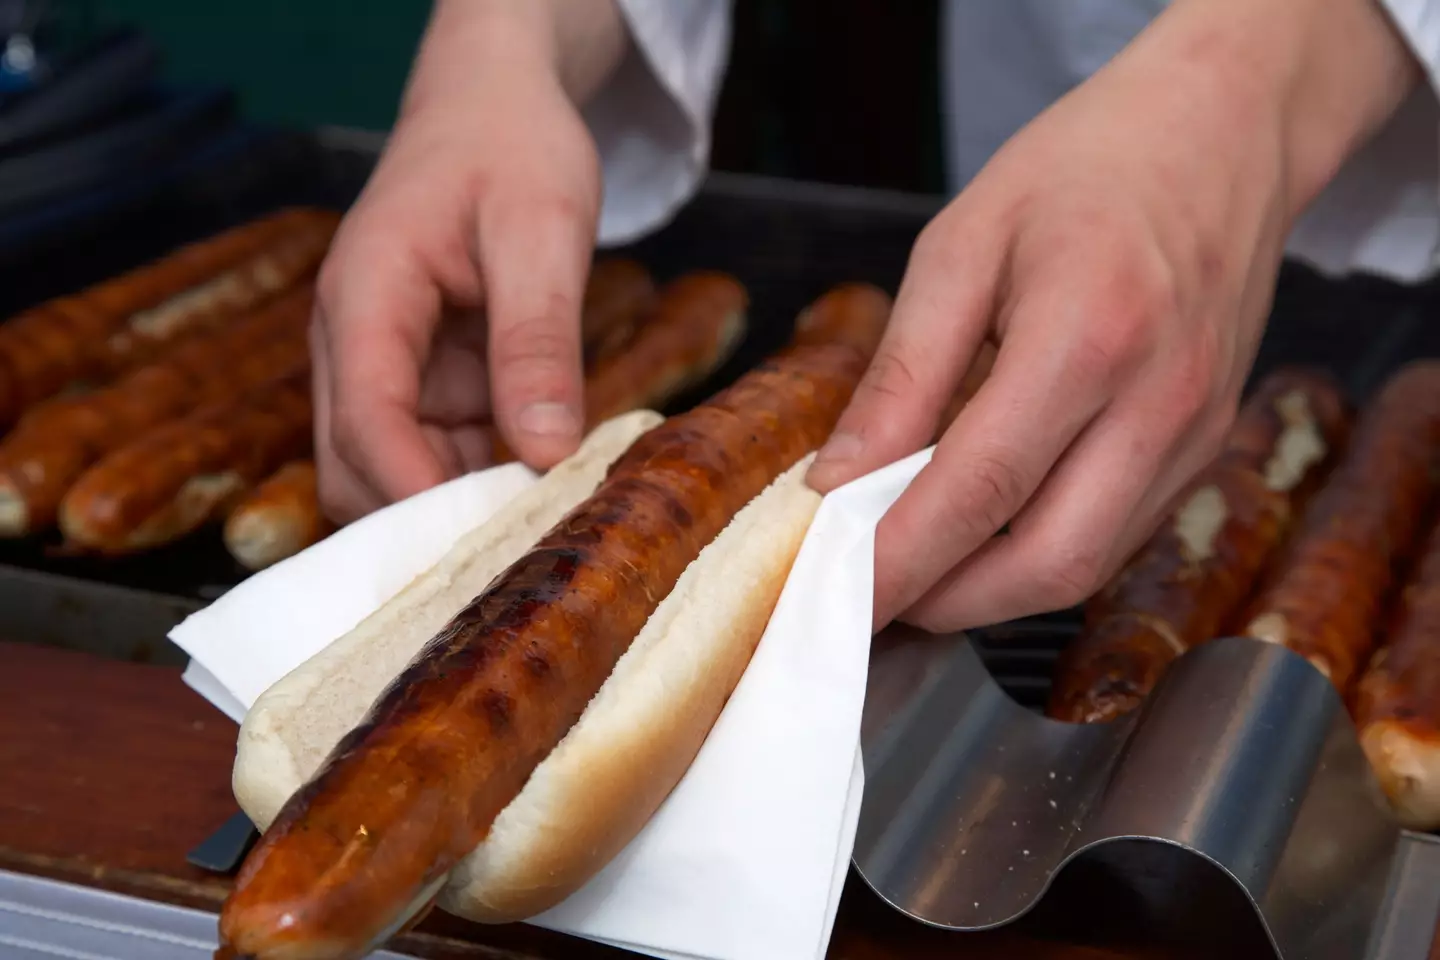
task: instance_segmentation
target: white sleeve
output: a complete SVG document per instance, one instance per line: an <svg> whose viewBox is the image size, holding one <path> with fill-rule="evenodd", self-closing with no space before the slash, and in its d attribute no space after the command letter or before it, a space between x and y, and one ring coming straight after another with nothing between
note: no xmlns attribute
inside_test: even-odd
<svg viewBox="0 0 1440 960"><path fill-rule="evenodd" d="M1432 89L1440 91L1440 0L1379 0L1381 6L1387 11L1396 27L1424 69Z"/></svg>
<svg viewBox="0 0 1440 960"><path fill-rule="evenodd" d="M627 59L583 111L602 158L604 195L597 240L602 246L628 242L663 225L696 192L708 169L713 112L729 56L732 0L616 0L632 39Z"/></svg>
<svg viewBox="0 0 1440 960"><path fill-rule="evenodd" d="M1427 82L1415 91L1373 139L1352 156L1296 223L1287 252L1332 275L1364 270L1409 283L1433 274L1440 263L1440 98L1440 0L1377 0L1422 68Z"/></svg>

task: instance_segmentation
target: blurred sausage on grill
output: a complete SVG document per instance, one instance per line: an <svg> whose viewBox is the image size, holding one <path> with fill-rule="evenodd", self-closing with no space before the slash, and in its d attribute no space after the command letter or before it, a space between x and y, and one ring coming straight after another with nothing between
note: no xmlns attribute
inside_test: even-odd
<svg viewBox="0 0 1440 960"><path fill-rule="evenodd" d="M607 360L623 351L633 336L640 321L652 309L656 294L655 285L648 271L640 264L632 260L620 258L601 258L594 263L588 279L581 312L581 332L582 350L587 366Z"/></svg>
<svg viewBox="0 0 1440 960"><path fill-rule="evenodd" d="M217 519L253 486L288 461L308 454L313 437L309 358L296 358L286 372L236 398L205 407L185 417L163 425L107 455L81 477L67 493L60 507L60 526L68 545L106 555L126 554L168 544Z"/></svg>
<svg viewBox="0 0 1440 960"><path fill-rule="evenodd" d="M322 260L338 220L332 213L308 210L287 210L182 248L155 262L76 294L43 304L0 325L0 426L11 426L31 406L74 386L93 386L104 383L150 359L178 337L246 313L309 276Z"/></svg>
<svg viewBox="0 0 1440 960"><path fill-rule="evenodd" d="M1415 830L1440 830L1440 525L1433 526L1414 572L1395 605L1387 638L1369 663L1356 688L1353 708L1362 746L1401 823Z"/></svg>
<svg viewBox="0 0 1440 960"><path fill-rule="evenodd" d="M1371 653L1398 575L1412 558L1433 493L1435 469L1440 448L1440 361L1413 362L1394 375L1363 411L1347 451L1322 487L1246 615L1243 632L1259 639L1283 645L1309 660L1344 696Z"/></svg>
<svg viewBox="0 0 1440 960"><path fill-rule="evenodd" d="M299 552L322 539L331 530L319 507L315 463L309 459L290 461L254 489L226 518L223 536L228 550L237 561L250 570L263 569Z"/></svg>
<svg viewBox="0 0 1440 960"><path fill-rule="evenodd" d="M309 354L306 336L314 290L307 284L234 324L192 336L154 362L93 393L55 398L31 409L0 444L0 537L22 537L47 530L54 524L61 499L79 476L98 459L159 425L203 405L233 397L273 377Z"/></svg>

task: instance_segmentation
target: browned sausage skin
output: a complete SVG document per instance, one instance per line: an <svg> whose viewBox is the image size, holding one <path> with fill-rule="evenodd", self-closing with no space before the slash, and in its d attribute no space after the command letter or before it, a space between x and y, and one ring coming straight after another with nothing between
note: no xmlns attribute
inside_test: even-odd
<svg viewBox="0 0 1440 960"><path fill-rule="evenodd" d="M332 529L319 508L315 461L307 459L289 462L256 487L231 513L226 520L223 537L228 550L237 561L250 570L264 569L307 548L325 537Z"/></svg>
<svg viewBox="0 0 1440 960"><path fill-rule="evenodd" d="M308 355L306 332L313 296L312 288L304 286L231 326L191 337L154 362L135 371L110 386L88 394L54 398L31 409L0 445L0 536L21 537L45 530L54 524L62 498L81 474L101 457L167 421L198 407L232 398L273 377Z"/></svg>
<svg viewBox="0 0 1440 960"><path fill-rule="evenodd" d="M158 357L184 337L235 321L313 277L331 242L334 225L328 220L318 220L280 237L240 263L201 284L167 300L153 308L130 315L123 326L105 341L103 378L108 379Z"/></svg>
<svg viewBox="0 0 1440 960"><path fill-rule="evenodd" d="M1410 829L1433 830L1440 828L1440 524L1433 525L1417 565L1394 607L1387 639L1374 655L1356 687L1353 708L1362 746L1400 821Z"/></svg>
<svg viewBox="0 0 1440 960"><path fill-rule="evenodd" d="M1414 362L1393 376L1363 412L1348 450L1315 498L1245 618L1245 634L1288 647L1314 664L1344 694L1372 651L1382 615L1394 588L1396 575L1411 558L1433 490L1433 472L1440 447L1440 362Z"/></svg>
<svg viewBox="0 0 1440 960"><path fill-rule="evenodd" d="M185 247L160 260L76 294L46 303L0 326L0 427L12 424L29 407L73 385L100 385L148 360L181 335L219 323L258 306L303 279L319 265L337 223L336 215L319 211L287 210Z"/></svg>
<svg viewBox="0 0 1440 960"><path fill-rule="evenodd" d="M686 567L748 501L827 438L869 360L851 344L792 346L693 411L671 418L642 437L613 465L602 486L460 613L377 701L362 724L341 741L313 779L293 796L252 853L221 916L221 936L229 955L267 959L355 957L392 930L411 906L427 899L453 866L483 839L492 822L576 720L650 615Z"/></svg>
<svg viewBox="0 0 1440 960"><path fill-rule="evenodd" d="M644 317L624 350L592 365L585 384L586 422L591 427L612 417L636 409L660 407L688 388L696 385L729 358L745 333L748 298L744 287L732 277L721 273L695 272L672 281L664 289L652 313Z"/></svg>
<svg viewBox="0 0 1440 960"><path fill-rule="evenodd" d="M77 480L60 505L60 525L69 546L115 556L153 548L189 534L222 513L256 483L286 461L309 452L311 440L311 395L308 358L296 357L290 370L246 393L162 425L104 457Z"/></svg>
<svg viewBox="0 0 1440 960"><path fill-rule="evenodd" d="M887 327L891 301L889 295L877 287L860 283L846 283L831 289L802 312L797 319L791 342L797 344L828 343L836 342L849 344L869 355L876 351Z"/></svg>
<svg viewBox="0 0 1440 960"><path fill-rule="evenodd" d="M1349 418L1339 388L1322 374L1285 369L1265 379L1243 407L1217 460L1193 483L1175 510L1122 570L1086 606L1086 626L1058 663L1047 714L1069 722L1104 722L1137 708L1172 661L1191 647L1222 634L1229 627L1300 509L1345 441Z"/></svg>
<svg viewBox="0 0 1440 960"><path fill-rule="evenodd" d="M633 337L640 322L653 307L656 296L655 285L648 271L638 262L622 258L602 258L595 261L588 279L581 314L581 333L582 353L588 367L620 354Z"/></svg>

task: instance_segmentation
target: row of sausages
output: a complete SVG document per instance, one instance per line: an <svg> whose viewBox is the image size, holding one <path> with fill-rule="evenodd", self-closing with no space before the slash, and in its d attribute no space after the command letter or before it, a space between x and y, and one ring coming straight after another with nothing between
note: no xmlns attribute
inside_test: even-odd
<svg viewBox="0 0 1440 960"><path fill-rule="evenodd" d="M597 261L589 277L581 315L582 350L586 365L585 394L587 421L590 426L631 410L665 406L674 396L704 380L730 357L745 333L747 300L743 288L728 276L699 272L687 274L658 290L646 269L631 260L615 258ZM251 570L262 569L296 553L327 535L333 529L319 509L315 464L309 459L290 461L261 483L229 513L224 526L224 541L234 557ZM514 458L497 431L490 430L490 444L495 462L507 462Z"/></svg>
<svg viewBox="0 0 1440 960"><path fill-rule="evenodd" d="M1244 405L1221 455L1196 481L1154 536L1086 607L1084 630L1061 659L1047 713L1071 722L1107 721L1136 708L1178 655L1214 637L1240 632L1286 646L1310 661L1348 698L1375 769L1406 823L1440 828L1440 630L1440 549L1435 474L1440 461L1440 364L1417 363L1397 374L1355 421L1335 383L1314 370L1284 370L1266 379ZM153 549L221 520L230 552L251 570L266 567L329 534L316 493L307 328L314 295L313 280L339 219L327 211L285 210L192 244L121 277L43 304L1 325L0 329L0 537L27 537L59 527L69 550L115 555ZM658 288L644 267L624 259L601 259L589 277L581 318L587 417L592 425L632 409L661 406L723 364L745 333L747 298L742 285L724 274L693 272ZM983 381L995 351L988 344L940 422L942 431ZM500 436L491 435L496 460L511 459ZM807 337L807 316L797 319L797 341Z"/></svg>
<svg viewBox="0 0 1440 960"><path fill-rule="evenodd" d="M64 551L119 555L154 549L223 519L225 544L244 567L260 569L301 550L332 530L319 509L313 459L308 323L314 299L314 277L339 219L322 211L286 210L188 246L126 275L34 308L0 327L0 487L0 538L24 538L60 529ZM661 405L703 379L729 357L745 333L747 296L733 277L697 271L658 289L647 270L628 259L597 260L588 279L581 320L588 416L592 423L641 407ZM497 460L511 459L497 433L491 433Z"/></svg>
<svg viewBox="0 0 1440 960"><path fill-rule="evenodd" d="M1416 829L1440 829L1440 523L1440 363L1420 360L1398 371L1355 418L1335 383L1317 371L1286 369L1265 378L1241 409L1223 452L1182 497L1174 512L1115 578L1086 605L1084 629L1059 660L1047 714L1058 720L1083 723L1108 721L1137 709L1173 661L1192 647L1219 636L1244 635L1284 646L1313 664L1347 701L1372 766L1401 821Z"/></svg>

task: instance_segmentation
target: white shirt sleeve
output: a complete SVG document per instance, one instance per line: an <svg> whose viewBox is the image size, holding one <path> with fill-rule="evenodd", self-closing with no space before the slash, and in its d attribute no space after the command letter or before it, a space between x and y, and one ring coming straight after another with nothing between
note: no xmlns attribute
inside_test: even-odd
<svg viewBox="0 0 1440 960"><path fill-rule="evenodd" d="M604 194L597 241L603 246L628 242L663 225L696 192L708 169L712 118L729 55L732 0L617 0L633 41L625 61L583 112L600 153L604 179Z"/></svg>
<svg viewBox="0 0 1440 960"><path fill-rule="evenodd" d="M1412 282L1433 274L1440 259L1440 85L1440 0L1378 0L1419 62L1428 82L1415 92L1377 136L1353 156L1295 225L1288 251L1329 274L1364 271Z"/></svg>
<svg viewBox="0 0 1440 960"><path fill-rule="evenodd" d="M1440 3L1435 0L1380 0L1380 4L1388 13L1409 47L1423 67L1433 89L1440 89Z"/></svg>

